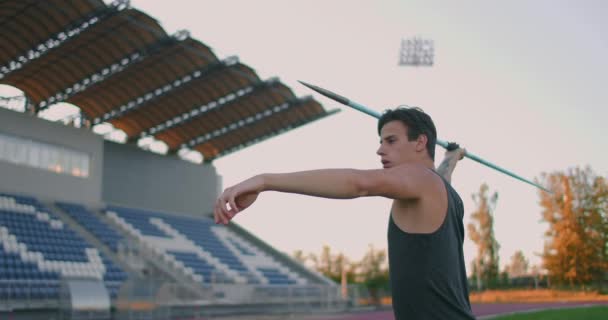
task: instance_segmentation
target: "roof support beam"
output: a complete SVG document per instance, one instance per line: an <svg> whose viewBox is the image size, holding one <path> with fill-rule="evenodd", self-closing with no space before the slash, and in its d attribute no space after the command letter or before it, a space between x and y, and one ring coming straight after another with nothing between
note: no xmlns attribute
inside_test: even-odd
<svg viewBox="0 0 608 320"><path fill-rule="evenodd" d="M214 160L218 158L237 151L244 148L263 141L283 133L290 130L300 127L304 125L312 122L326 117L334 114L340 111L339 109L336 109L323 113L307 119L303 119L288 126L279 130L272 132L263 136L258 137L252 140L230 148L224 150L212 158L204 159L204 163L210 163Z"/></svg>
<svg viewBox="0 0 608 320"><path fill-rule="evenodd" d="M115 0L110 6L92 13L92 14L74 22L69 26L67 30L62 31L54 35L30 49L21 55L15 58L3 66L0 66L0 80L12 72L20 69L26 64L43 56L52 49L57 47L63 44L67 41L73 38L100 21L126 8L129 6L129 2L124 0Z"/></svg>
<svg viewBox="0 0 608 320"><path fill-rule="evenodd" d="M202 68L200 68L186 75L181 78L165 84L136 98L100 116L93 119L93 126L102 122L106 122L119 117L142 106L146 103L165 95L195 79L207 76L215 72L215 71L224 69L238 63L238 58L234 57L230 57L218 62L212 63Z"/></svg>
<svg viewBox="0 0 608 320"><path fill-rule="evenodd" d="M207 142L227 134L238 129L255 124L276 113L285 111L302 104L306 101L312 99L309 95L302 99L295 98L281 104L270 107L261 112L259 112L246 118L231 123L223 127L199 136L193 138L188 141L181 144L180 147L185 148L190 148Z"/></svg>
<svg viewBox="0 0 608 320"><path fill-rule="evenodd" d="M142 49L124 56L118 59L113 63L102 68L96 72L87 76L68 87L49 96L46 100L42 101L38 104L38 110L43 110L52 104L62 102L79 92L83 91L89 87L110 77L111 76L120 72L132 65L141 61L145 58L176 41L180 33L177 33L169 38L165 38L151 44Z"/></svg>
<svg viewBox="0 0 608 320"><path fill-rule="evenodd" d="M203 116L213 110L228 104L230 103L234 103L264 88L269 87L276 83L279 83L279 79L275 77L268 80L244 87L229 93L224 96L200 106L194 108L190 111L184 113L155 126L143 131L140 135L141 138L158 134L162 132L197 118Z"/></svg>

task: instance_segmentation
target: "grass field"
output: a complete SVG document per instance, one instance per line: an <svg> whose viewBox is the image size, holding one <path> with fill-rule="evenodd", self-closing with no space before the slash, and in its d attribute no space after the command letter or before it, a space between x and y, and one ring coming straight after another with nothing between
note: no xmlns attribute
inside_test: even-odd
<svg viewBox="0 0 608 320"><path fill-rule="evenodd" d="M596 307L586 307L566 309L556 310L549 310L515 315L511 315L492 318L494 320L567 320L571 319L590 320L603 320L608 319L608 306L598 306Z"/></svg>

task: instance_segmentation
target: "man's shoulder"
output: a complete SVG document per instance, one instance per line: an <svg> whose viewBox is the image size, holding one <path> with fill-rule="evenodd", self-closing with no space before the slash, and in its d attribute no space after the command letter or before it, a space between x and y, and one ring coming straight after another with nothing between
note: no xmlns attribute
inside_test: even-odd
<svg viewBox="0 0 608 320"><path fill-rule="evenodd" d="M414 184L413 187L418 190L418 198L425 198L436 199L446 193L447 189L445 185L446 181L432 168L430 168L422 164L414 163L408 163L406 164L402 164L393 168L395 170L390 173L396 176L403 177L404 179L413 180ZM412 199L403 199L407 201Z"/></svg>
<svg viewBox="0 0 608 320"><path fill-rule="evenodd" d="M433 177L439 178L436 172L431 168L419 163L404 163L391 168L394 172L398 174L402 174L408 176L415 175L427 178Z"/></svg>

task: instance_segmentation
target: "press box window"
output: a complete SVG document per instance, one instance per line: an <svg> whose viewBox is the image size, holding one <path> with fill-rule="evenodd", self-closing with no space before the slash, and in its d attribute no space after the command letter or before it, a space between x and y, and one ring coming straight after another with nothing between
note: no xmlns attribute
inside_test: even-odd
<svg viewBox="0 0 608 320"><path fill-rule="evenodd" d="M0 161L10 162L11 163L50 171L62 174L66 174L78 177L89 177L90 157L87 153L69 149L64 147L17 137L0 133Z"/></svg>

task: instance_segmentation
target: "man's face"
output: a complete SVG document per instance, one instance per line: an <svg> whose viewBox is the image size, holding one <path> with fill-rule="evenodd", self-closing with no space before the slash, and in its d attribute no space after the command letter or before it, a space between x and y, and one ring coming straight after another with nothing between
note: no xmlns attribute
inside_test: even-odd
<svg viewBox="0 0 608 320"><path fill-rule="evenodd" d="M407 127L400 121L395 120L387 123L382 127L380 137L380 146L376 153L381 157L383 168L388 168L403 164L415 160L418 156L417 154L420 149L420 138L409 142L407 135Z"/></svg>

